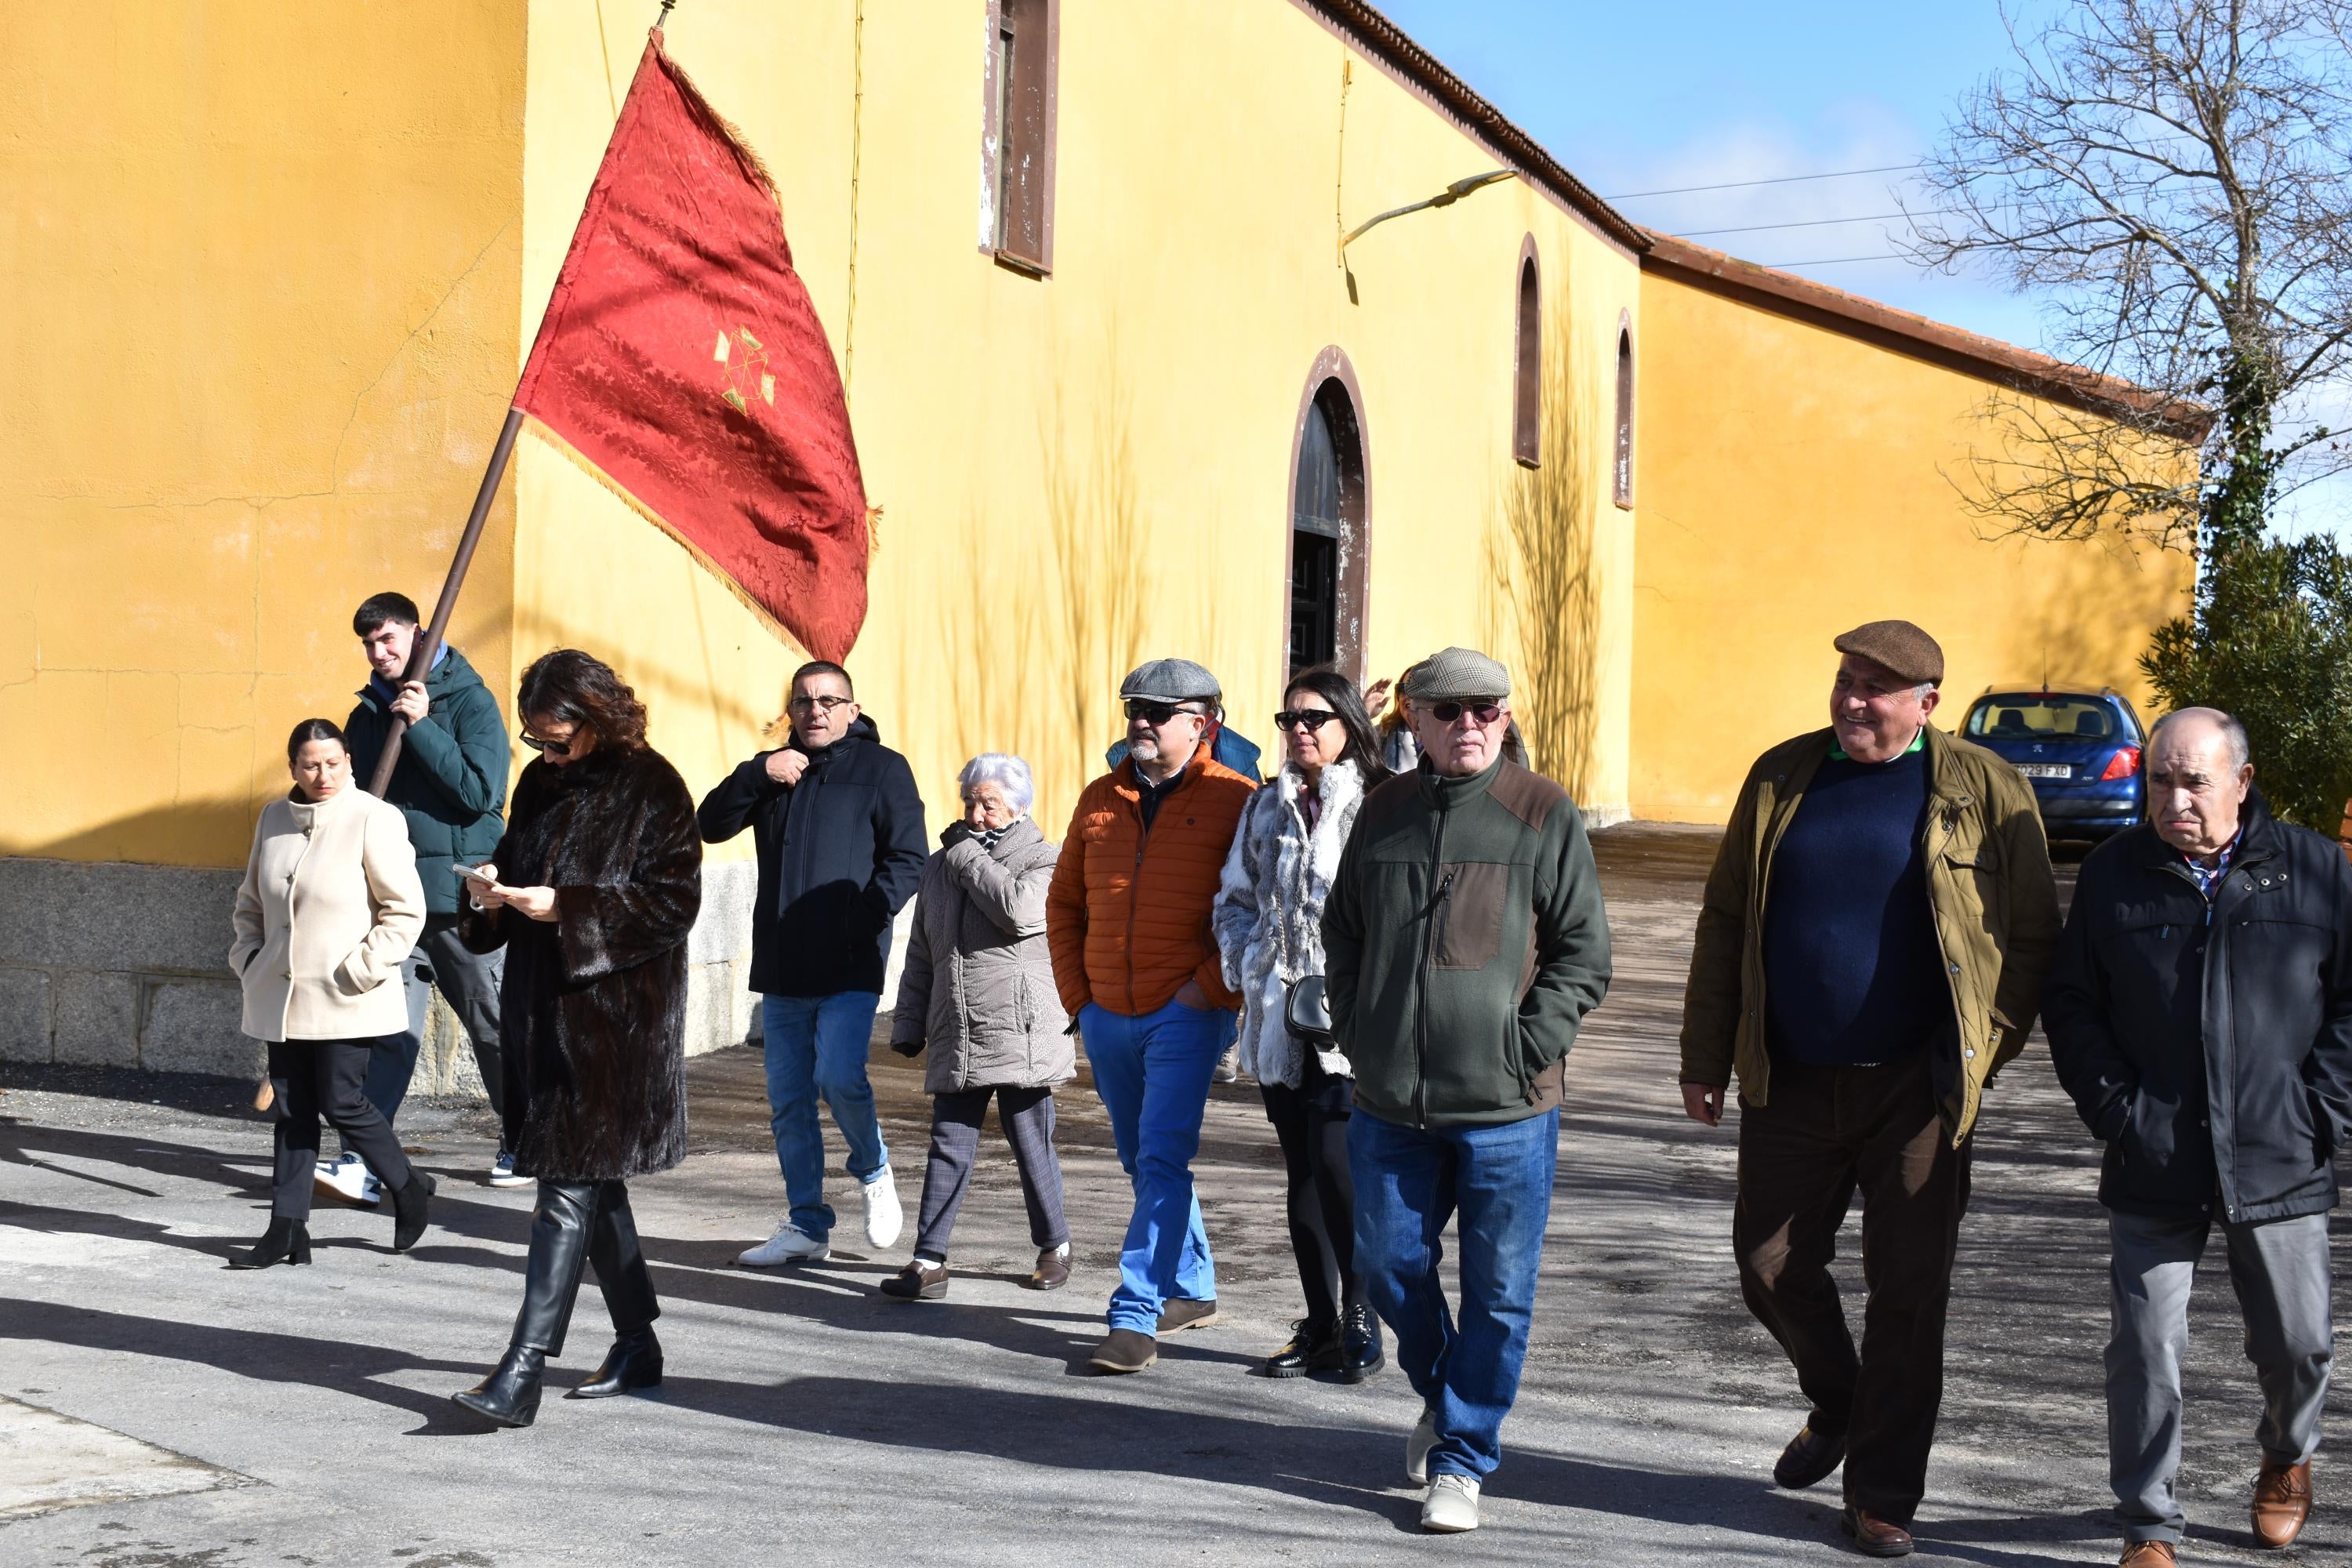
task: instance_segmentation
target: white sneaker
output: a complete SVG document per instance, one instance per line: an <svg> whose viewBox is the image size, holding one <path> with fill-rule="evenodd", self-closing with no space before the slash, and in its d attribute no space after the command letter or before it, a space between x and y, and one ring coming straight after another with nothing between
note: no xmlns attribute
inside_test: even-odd
<svg viewBox="0 0 2352 1568"><path fill-rule="evenodd" d="M1423 1531L1434 1533L1454 1533L1475 1531L1480 1523L1478 1502L1481 1483L1468 1477L1446 1472L1431 1480L1420 1517Z"/></svg>
<svg viewBox="0 0 2352 1568"><path fill-rule="evenodd" d="M491 1187L509 1188L530 1184L531 1178L518 1174L514 1167L514 1158L510 1152L500 1148L489 1171L488 1183Z"/></svg>
<svg viewBox="0 0 2352 1568"><path fill-rule="evenodd" d="M887 1165L874 1178L862 1184L865 1210L865 1232L870 1245L877 1249L887 1249L896 1242L903 1227L903 1210L895 1188L891 1169Z"/></svg>
<svg viewBox="0 0 2352 1568"><path fill-rule="evenodd" d="M329 1196L361 1206L372 1206L379 1204L383 1194L382 1184L356 1155L346 1153L336 1161L319 1161L314 1172L314 1191L320 1195Z"/></svg>
<svg viewBox="0 0 2352 1568"><path fill-rule="evenodd" d="M771 1267L794 1263L822 1261L829 1257L830 1250L828 1242L809 1237L788 1223L780 1227L769 1240L738 1254L737 1263L748 1267Z"/></svg>
<svg viewBox="0 0 2352 1568"><path fill-rule="evenodd" d="M1406 1474L1409 1483L1417 1486L1426 1486L1429 1482L1427 1465L1428 1456L1436 1442L1435 1415L1433 1407L1425 1407L1418 1422L1409 1437L1406 1458Z"/></svg>

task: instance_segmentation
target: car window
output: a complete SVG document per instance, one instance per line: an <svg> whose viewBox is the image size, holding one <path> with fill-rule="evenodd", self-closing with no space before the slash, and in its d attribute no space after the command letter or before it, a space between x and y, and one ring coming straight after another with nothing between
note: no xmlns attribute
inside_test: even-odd
<svg viewBox="0 0 2352 1568"><path fill-rule="evenodd" d="M2102 699L2028 693L1990 695L1977 701L1968 718L1963 732L1973 740L2108 741L2128 733L2118 712Z"/></svg>

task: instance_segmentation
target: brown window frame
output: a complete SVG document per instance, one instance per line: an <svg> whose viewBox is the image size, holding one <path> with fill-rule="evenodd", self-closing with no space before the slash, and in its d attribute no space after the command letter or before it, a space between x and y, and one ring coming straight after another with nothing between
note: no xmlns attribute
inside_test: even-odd
<svg viewBox="0 0 2352 1568"><path fill-rule="evenodd" d="M1040 279L1052 273L1056 157L1059 0L987 0L983 58L983 136L981 149L979 249L1012 270ZM1013 173L1024 153L1031 160L1030 200L1018 214L1009 197ZM1008 28L1013 40L1009 74L1005 58Z"/></svg>
<svg viewBox="0 0 2352 1568"><path fill-rule="evenodd" d="M1621 311L1614 371L1614 413L1612 475L1613 504L1623 510L1633 506L1634 480L1634 425L1636 406L1636 368L1629 311Z"/></svg>
<svg viewBox="0 0 2352 1568"><path fill-rule="evenodd" d="M1369 604L1371 517L1371 453L1365 400L1353 367L1343 349L1330 344L1318 353L1306 379L1295 417L1282 509L1284 543L1281 647L1286 661L1291 646L1290 605L1294 570L1295 508L1302 447L1309 415L1319 397L1326 397L1326 407L1346 414L1348 430L1334 429L1340 454L1341 555L1339 568L1334 664L1360 686L1366 680L1370 623ZM1354 466L1345 461L1350 446Z"/></svg>
<svg viewBox="0 0 2352 1568"><path fill-rule="evenodd" d="M1532 235L1525 236L1515 272L1514 306L1515 341L1512 388L1512 437L1514 459L1522 467L1538 468L1541 461L1542 385L1541 381L1542 313L1539 259Z"/></svg>

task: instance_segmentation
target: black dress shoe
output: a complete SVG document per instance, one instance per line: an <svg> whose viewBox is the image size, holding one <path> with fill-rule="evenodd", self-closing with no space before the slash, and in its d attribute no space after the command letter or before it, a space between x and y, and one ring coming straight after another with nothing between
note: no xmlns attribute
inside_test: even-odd
<svg viewBox="0 0 2352 1568"><path fill-rule="evenodd" d="M1809 1423L1791 1439L1776 1464L1773 1474L1775 1485L1786 1489L1806 1489L1826 1478L1843 1463L1847 1444L1843 1433L1823 1436Z"/></svg>
<svg viewBox="0 0 2352 1568"><path fill-rule="evenodd" d="M1369 1307L1360 1304L1346 1309L1339 1331L1339 1367L1343 1381L1352 1384L1362 1381L1386 1364L1380 1323Z"/></svg>
<svg viewBox="0 0 2352 1568"><path fill-rule="evenodd" d="M393 1193L395 1214L395 1227L392 1247L397 1252L405 1252L413 1247L428 1226L428 1200L437 1186L435 1179L425 1172L412 1167L408 1183Z"/></svg>
<svg viewBox="0 0 2352 1568"><path fill-rule="evenodd" d="M527 1427L534 1422L540 1405L545 1352L534 1348L513 1346L509 1350L495 1371L475 1387L452 1395L454 1402L503 1427Z"/></svg>
<svg viewBox="0 0 2352 1568"><path fill-rule="evenodd" d="M1337 1368L1341 1363L1341 1343L1337 1327L1303 1319L1294 1322L1294 1334L1288 1342L1265 1360L1264 1374L1272 1378L1295 1378L1315 1371Z"/></svg>
<svg viewBox="0 0 2352 1568"><path fill-rule="evenodd" d="M261 1268L280 1264L307 1265L311 1262L310 1241L305 1222L274 1215L263 1236L252 1248L231 1252L229 1267L243 1269Z"/></svg>
<svg viewBox="0 0 2352 1568"><path fill-rule="evenodd" d="M613 1397L631 1391L656 1386L662 1383L664 1365L662 1350L650 1326L620 1333L592 1378L574 1388L565 1396L575 1400Z"/></svg>

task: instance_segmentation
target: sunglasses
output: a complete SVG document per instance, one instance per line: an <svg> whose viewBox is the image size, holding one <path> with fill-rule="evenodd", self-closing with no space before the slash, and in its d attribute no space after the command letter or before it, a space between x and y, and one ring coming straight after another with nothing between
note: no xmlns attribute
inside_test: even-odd
<svg viewBox="0 0 2352 1568"><path fill-rule="evenodd" d="M1141 700L1129 700L1125 704L1125 714L1129 721L1141 720L1155 727L1164 726L1179 714L1198 717L1203 716L1199 710L1176 704Z"/></svg>
<svg viewBox="0 0 2352 1568"><path fill-rule="evenodd" d="M1278 711L1273 718L1278 731L1307 730L1312 731L1339 718L1337 713L1328 710L1297 710Z"/></svg>
<svg viewBox="0 0 2352 1568"><path fill-rule="evenodd" d="M829 713L840 707L850 705L854 700L829 694L792 697L787 705L790 710L801 712L820 711Z"/></svg>
<svg viewBox="0 0 2352 1568"><path fill-rule="evenodd" d="M1451 724L1466 713L1479 725L1492 725L1503 715L1503 708L1498 702L1465 703L1456 701L1439 701L1428 704L1428 710L1433 718L1442 723Z"/></svg>
<svg viewBox="0 0 2352 1568"><path fill-rule="evenodd" d="M535 736L526 731L520 732L519 737L522 743L543 755L557 757L570 756L577 739L576 734L572 740L562 742L552 742Z"/></svg>

